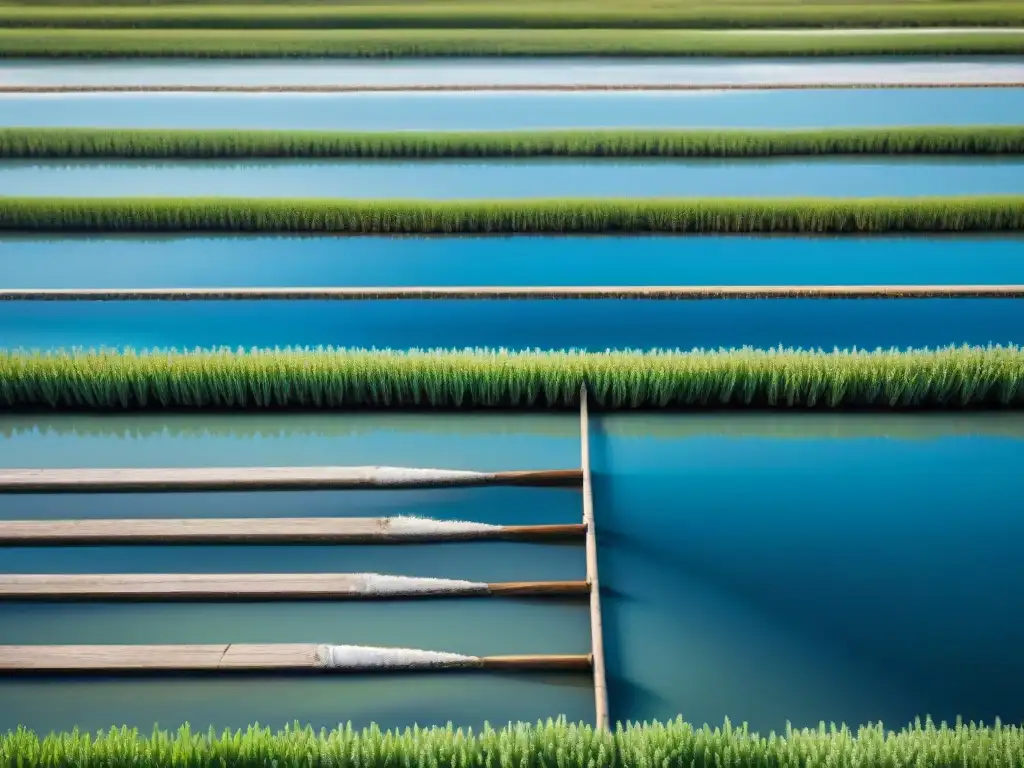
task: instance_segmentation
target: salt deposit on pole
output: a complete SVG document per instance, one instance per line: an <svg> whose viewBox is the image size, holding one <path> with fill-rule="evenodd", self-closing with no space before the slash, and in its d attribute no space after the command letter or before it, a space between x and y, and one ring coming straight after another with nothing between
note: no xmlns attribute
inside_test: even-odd
<svg viewBox="0 0 1024 768"><path fill-rule="evenodd" d="M309 643L233 644L201 645L0 645L0 674L12 675L63 672L86 672L115 674L134 673L164 673L180 671L256 672L297 670L343 672L369 672L394 670L423 671L448 669L585 671L591 664L589 655L561 655L477 656L402 648L384 648L354 645L313 644Z"/></svg>
<svg viewBox="0 0 1024 768"><path fill-rule="evenodd" d="M441 668L461 668L479 666L483 661L478 657L451 653L402 648L387 648L350 645L318 645L316 651L317 666L329 669L353 671L369 671L382 669L401 670L417 670Z"/></svg>
<svg viewBox="0 0 1024 768"><path fill-rule="evenodd" d="M0 469L0 492L104 492L191 490L239 490L450 487L496 485L580 485L581 473L577 470L525 470L490 472L378 466L344 467L235 467L60 469Z"/></svg>
<svg viewBox="0 0 1024 768"><path fill-rule="evenodd" d="M449 521L407 516L388 518L205 518L159 519L147 518L52 520L0 520L0 546L31 546L85 544L184 544L217 543L245 544L332 543L362 544L510 539L528 541L580 538L586 533L582 524L504 526L464 521Z"/></svg>

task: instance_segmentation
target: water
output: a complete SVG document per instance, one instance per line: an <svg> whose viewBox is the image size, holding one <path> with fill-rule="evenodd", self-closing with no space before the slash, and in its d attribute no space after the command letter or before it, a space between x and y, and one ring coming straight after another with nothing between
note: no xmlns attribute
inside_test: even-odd
<svg viewBox="0 0 1024 768"><path fill-rule="evenodd" d="M923 57L901 57L897 59L814 58L759 60L720 58L674 61L662 58L612 59L596 57L571 60L542 58L522 60L468 59L405 59L389 61L302 60L190 61L163 59L98 61L90 60L67 61L7 60L0 64L0 86L108 86L123 85L290 86L301 85L396 86L450 85L610 85L723 85L840 83L1021 83L1024 79L1024 60L1018 57L975 57L946 60Z"/></svg>
<svg viewBox="0 0 1024 768"><path fill-rule="evenodd" d="M310 161L215 162L211 161L19 161L0 163L0 195L118 197L140 196L323 197L386 199L588 198L607 197L909 197L951 193L959 195L1014 194L1024 193L1024 161L1013 159L951 159L912 158L798 159L789 158L746 160L562 160L386 161L382 162Z"/></svg>
<svg viewBox="0 0 1024 768"><path fill-rule="evenodd" d="M1024 527L1015 502L1024 443L1024 414L1007 413L941 416L735 415L605 415L592 423L592 453L612 718L625 720L683 716L694 722L748 721L755 729L880 720L896 728L917 714L1013 722L1024 719L1019 693L1024 622L1004 605L1024 587L1024 568L1017 543ZM0 421L0 466L150 466L192 464L394 463L475 468L572 467L578 460L578 424L572 415L268 415L5 416ZM566 713L575 720L593 717L588 676L439 675L417 677L331 678L231 678L75 681L64 678L0 681L0 729L20 722L39 728L99 727L122 721L148 729L154 719L169 727L187 719L197 728L302 722L454 723L468 725ZM238 639L302 639L306 626L375 643L404 637L433 647L488 652L587 650L586 618L570 606L462 600L426 603L242 606L65 604L0 606L0 642L142 642ZM486 544L405 547L405 553L448 552L447 572L500 573L509 568L579 568L579 547L527 547L519 558L471 554ZM577 493L540 489L538 507L520 497L472 504L481 489L464 489L446 503L469 519L578 517ZM4 516L102 515L103 497L0 496ZM157 547L151 564L124 554L116 563L134 570L191 564L185 546L175 555ZM256 494L260 512L306 513L304 494ZM386 547L293 548L305 553L324 548L392 568ZM76 556L35 549L35 562L71 568ZM226 514L248 514L244 494L226 495ZM199 514L215 510L215 494L196 494ZM154 497L165 515L185 496ZM4 571L13 560L29 549L0 551ZM371 513L361 493L346 514ZM382 493L390 510L404 505L401 494ZM326 495L309 502L315 514L326 513ZM326 555L312 558L310 569L330 565ZM425 492L410 492L409 505L416 508ZM105 513L131 515L128 503ZM207 564L221 568L224 547ZM419 569L440 555L408 564Z"/></svg>
<svg viewBox="0 0 1024 768"><path fill-rule="evenodd" d="M622 415L604 420L595 441L601 578L615 592L603 602L615 716L646 719L676 710L694 722L749 721L753 727L814 726L820 721L878 722L898 728L919 712L952 721L958 713L970 719L1021 721L1018 692L1024 666L1017 650L1024 639L1024 621L1004 614L1003 597L1024 586L1024 568L1017 545L1005 537L1023 527L1014 498L1024 447L1021 417L1013 416L1005 426L1017 432L998 437L976 431L908 442L890 415L874 419L874 432L861 426L857 437L844 435L843 421L825 416L827 434L814 433L815 416L733 417L755 427L744 438L719 431L720 420L703 418L703 432L689 428L687 438L642 433L659 421L685 425L687 419L659 416L642 419ZM631 437L620 438L617 430L629 426ZM809 435L798 435L801 419Z"/></svg>
<svg viewBox="0 0 1024 768"><path fill-rule="evenodd" d="M1024 123L1024 88L857 89L766 91L511 93L483 92L444 93L266 94L42 94L0 95L0 126L155 128L245 128L325 130L502 130L615 127L770 128L942 125L1019 125Z"/></svg>
<svg viewBox="0 0 1024 768"><path fill-rule="evenodd" d="M602 350L613 348L773 347L782 346L826 348L922 347L955 344L1024 343L1024 299L822 300L787 299L769 300L661 301L603 300L548 300L262 301L115 302L0 302L0 332L6 348L54 349L77 347L115 347L154 348L317 346L419 348L487 347Z"/></svg>
<svg viewBox="0 0 1024 768"><path fill-rule="evenodd" d="M63 236L34 235L0 237L0 284L8 288L70 288L416 286L643 285L1024 284L1024 238L976 236L950 237L760 237L744 236L660 237L567 237L561 236L445 237L193 236Z"/></svg>
<svg viewBox="0 0 1024 768"><path fill-rule="evenodd" d="M582 720L592 716L592 692L588 675L440 675L417 676L205 678L187 675L145 680L7 680L0 682L0 702L19 702L14 709L0 703L0 730L18 721L45 730L77 725L94 729L125 721L148 729L154 722L243 727L255 721L280 725L294 718L327 727L351 719L359 726L375 721L391 725L495 722L536 718L541 701ZM475 654L586 653L589 649L589 616L586 601L456 599L428 601L311 603L52 604L0 603L0 643L153 643L328 642L415 647ZM226 465L395 463L421 466L442 442L448 462L491 468L568 467L578 464L579 447L566 418L556 419L556 435L539 449L527 424L551 431L536 415L517 419L521 435L493 432L487 420L465 434L444 434L444 425L404 418L297 419L322 434L298 443L287 436L294 420L260 421L261 436L227 446L207 431L222 421L204 419L188 422L207 437L154 439L94 434L119 420L52 423L58 428L84 429L81 438L57 434L32 419L12 416L1 421L0 465L42 466L187 464ZM581 579L586 575L581 544L539 545L490 542L418 546L240 546L8 548L0 552L0 570L7 573L162 572L374 572L493 581ZM39 519L57 514L81 516L428 515L506 523L575 522L583 514L578 489L504 489L359 492L90 495L72 499L44 495L0 497L0 516ZM91 693L104 703L82 708L83 698Z"/></svg>
<svg viewBox="0 0 1024 768"><path fill-rule="evenodd" d="M1018 489L1024 449L1024 415L1011 413L945 416L677 415L595 417L592 447L612 717L720 723L725 716L762 730L829 720L899 726L916 715L1020 722L1024 624L1005 600L1024 588ZM283 285L1024 282L1020 238L577 238L11 238L0 239L0 285L15 287ZM4 347L277 345L586 347L927 345L1024 341L1024 301L908 301L233 303L0 304L0 338ZM101 95L0 97L0 124L389 130L605 126L764 127L1024 123L1024 88L611 94ZM572 467L579 461L578 424L573 415L317 415L0 416L0 466L96 466L386 464L480 469ZM916 194L925 191L1020 191L1018 164L888 163L884 174L865 163L632 164L610 184L612 164L463 164L448 178L429 164L430 185L409 176L409 165L248 164L249 171L181 165L139 178L110 166L1 165L0 194L174 194L175 185L205 193L421 195L607 194L712 194L776 194ZM588 675L436 675L417 676L199 677L180 674L151 680L0 679L0 731L20 723L40 730L190 724L196 729L286 724L479 725L565 714L574 721L593 718ZM483 600L386 603L0 604L0 643L365 642L471 653L583 653L590 646L586 607L580 601ZM494 581L581 578L584 562L579 544L457 543L412 547L250 546L0 548L0 573L373 571ZM0 496L0 518L424 515L499 523L557 523L580 519L579 492L565 489L453 489L444 491ZM242 69L74 64L0 69L3 77L158 79L198 70L231 80ZM703 61L684 70L643 70L643 77L805 78L825 72L760 62L713 70ZM308 63L253 70L255 77L337 78L340 72ZM398 64L345 69L352 77L411 78ZM521 77L441 66L422 77ZM581 77L561 63L561 71L532 70L529 78ZM586 77L632 77L635 70L606 68ZM861 76L838 61L827 77Z"/></svg>

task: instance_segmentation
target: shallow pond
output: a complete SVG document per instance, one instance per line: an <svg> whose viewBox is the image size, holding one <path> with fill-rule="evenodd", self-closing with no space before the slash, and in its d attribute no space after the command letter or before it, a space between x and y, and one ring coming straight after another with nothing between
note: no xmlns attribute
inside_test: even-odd
<svg viewBox="0 0 1024 768"><path fill-rule="evenodd" d="M318 161L217 162L213 161L133 161L111 162L67 161L0 162L0 195L76 197L188 196L225 197L419 199L660 197L906 197L948 194L962 195L1017 194L1024 192L1024 160L961 158L830 158L735 160L507 160L380 162Z"/></svg>
<svg viewBox="0 0 1024 768"><path fill-rule="evenodd" d="M279 86L338 85L356 86L533 85L723 85L841 83L1024 83L1024 59L1016 57L960 57L945 59L918 57L844 59L839 57L762 60L719 58L673 61L662 58L612 59L595 57L569 60L537 58L508 60L484 59L402 59L389 61L307 60L188 61L163 59L99 61L89 60L63 61L7 60L0 64L0 86L134 85Z"/></svg>
<svg viewBox="0 0 1024 768"><path fill-rule="evenodd" d="M478 237L186 236L30 236L0 236L0 285L12 288L282 287L359 286L700 285L959 284L1024 284L1024 237L965 236L951 237L799 237L777 236L626 237L528 236Z"/></svg>
<svg viewBox="0 0 1024 768"><path fill-rule="evenodd" d="M593 300L215 301L153 302L116 301L106 302L0 302L0 334L6 348L52 349L78 347L117 347L154 348L317 346L408 348L486 347L602 350L613 348L773 347L835 348L920 347L955 344L1024 343L1024 299L812 300L807 299L679 301Z"/></svg>
<svg viewBox="0 0 1024 768"><path fill-rule="evenodd" d="M854 89L668 92L519 92L300 94L180 94L41 94L0 95L0 126L64 126L142 128L229 128L319 130L505 130L583 127L694 127L776 128L941 125L1019 125L1024 123L1024 88L923 88L919 89Z"/></svg>
<svg viewBox="0 0 1024 768"><path fill-rule="evenodd" d="M747 721L756 729L877 720L896 728L917 714L1015 722L1024 718L1019 693L1024 623L1005 601L1024 587L1024 566L1017 543L1024 527L1016 502L1024 440L1022 414L841 416L823 415L598 415L593 422L592 449L612 714L615 719L668 718L680 713L693 722ZM0 466L103 466L385 464L483 469L575 466L579 459L578 425L574 415L319 415L62 417L4 415L0 420ZM593 716L588 676L440 675L416 677L105 680L0 680L0 729L21 723L44 730L125 722L148 729L154 720L172 728L187 718L196 729L300 721L329 727L339 721L479 725L565 713L575 720ZM0 642L144 642L235 639L332 641L404 642L471 652L586 651L587 615L580 605L460 600L425 603L214 606L210 605L0 605ZM164 570L376 570L498 579L576 577L583 562L580 547L471 544L404 547L400 560L391 547L216 547L0 550L3 571ZM469 490L429 492L39 496L0 496L3 517L366 514L413 513L501 522L542 522L579 519L578 492L563 490Z"/></svg>

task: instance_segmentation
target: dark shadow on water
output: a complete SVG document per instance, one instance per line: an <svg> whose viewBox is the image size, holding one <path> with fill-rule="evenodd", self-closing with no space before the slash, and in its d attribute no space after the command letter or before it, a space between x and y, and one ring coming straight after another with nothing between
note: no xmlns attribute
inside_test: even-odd
<svg viewBox="0 0 1024 768"><path fill-rule="evenodd" d="M624 629L622 617L616 609L619 602L633 600L625 592L606 580L601 580L602 622L610 721L614 723L629 719L632 712L669 711L673 705L659 694L624 675L623 642ZM602 515L602 499L610 499L611 476L595 472L592 476L595 528L598 544L598 574L602 573L602 560L606 561L609 548L618 546L618 534L608 526ZM592 466L607 466L607 434L603 428L602 420L598 418L590 421L590 449Z"/></svg>

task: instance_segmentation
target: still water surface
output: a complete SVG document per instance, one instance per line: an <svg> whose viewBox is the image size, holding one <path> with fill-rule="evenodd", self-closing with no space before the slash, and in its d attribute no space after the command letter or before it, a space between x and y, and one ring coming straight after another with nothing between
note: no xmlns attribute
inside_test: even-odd
<svg viewBox="0 0 1024 768"><path fill-rule="evenodd" d="M410 348L486 347L605 350L611 348L778 347L825 348L925 347L955 344L1024 343L1024 299L814 300L810 299L679 301L596 300L218 301L152 302L0 302L0 337L5 347L50 350L75 347L119 347L152 348L319 346Z"/></svg>
<svg viewBox="0 0 1024 768"><path fill-rule="evenodd" d="M1024 590L1024 565L1016 546L1024 530L1015 499L1024 447L1024 415L907 416L622 414L596 417L591 438L612 714L620 720L683 716L695 722L747 721L760 730L827 721L905 723L916 714L1019 722L1024 622L1005 606L1006 595ZM322 415L73 417L4 415L0 420L0 466L162 466L188 464L255 465L383 463L484 469L574 466L579 461L578 425L574 415ZM0 681L0 729L20 723L43 729L118 724L175 726L187 718L197 728L302 722L328 726L340 721L477 725L566 713L575 720L593 716L588 676L500 677L471 675L379 678L283 678L74 681L64 678ZM72 642L305 638L314 631L372 642L416 642L440 648L490 652L586 650L588 625L580 606L465 600L377 605L124 606L23 604L0 606L0 642ZM345 515L417 509L426 492L380 493L380 507L367 504L373 495L317 494L172 494L155 498L160 515L249 514L249 496L261 514L328 514L332 496ZM446 568L445 574L576 574L583 561L578 547L472 545L407 546L406 572ZM442 503L445 516L525 522L579 519L577 492L541 490L531 499L476 490L453 491ZM262 554L265 568L404 568L385 547L280 547ZM103 510L111 496L40 496L0 497L4 517L151 515L143 496ZM4 570L98 570L110 551L0 550ZM145 549L153 557L121 554L109 567L120 570L198 569L197 547ZM210 548L206 568L234 570L229 548ZM314 553L307 566L285 552L290 549Z"/></svg>
<svg viewBox="0 0 1024 768"><path fill-rule="evenodd" d="M948 158L786 159L746 160L557 160L389 161L367 162L337 161L259 161L255 162L173 161L92 162L88 161L17 161L0 163L0 195L86 197L179 196L228 197L418 199L663 197L905 197L943 194L970 195L1024 193L1024 160L1007 159Z"/></svg>
<svg viewBox="0 0 1024 768"><path fill-rule="evenodd" d="M162 59L100 61L90 60L66 61L8 60L0 64L0 86L113 86L117 85L294 86L330 85L406 87L410 86L527 85L721 85L841 83L1024 83L1024 60L1016 57L962 57L946 60L923 57L877 58L814 58L759 60L720 58L674 61L661 58L614 59L592 57L577 59L530 58L501 61L494 58L422 59L382 61L257 59L244 61L189 61Z"/></svg>
<svg viewBox="0 0 1024 768"><path fill-rule="evenodd" d="M796 237L780 236L622 237L532 236L472 237L189 236L69 236L34 235L0 237L0 284L8 288L69 288L422 286L635 285L1024 284L1024 237Z"/></svg>
<svg viewBox="0 0 1024 768"><path fill-rule="evenodd" d="M280 725L293 719L325 726L350 719L361 725L375 720L393 726L422 723L500 724L565 710L574 719L591 718L592 692L587 674L494 676L441 674L420 676L207 677L183 676L145 680L0 680L0 730L22 722L44 730L78 725L93 729L127 721L149 729L154 720L173 727L187 719L197 728L259 722ZM589 617L585 601L455 600L436 601L208 604L0 604L0 643L327 642L405 646L476 654L585 653L589 648ZM465 435L437 433L436 424L415 419L300 418L298 424L327 432L308 441L290 439L290 421L256 421L260 436L229 435L247 422L195 420L133 423L143 430L177 425L200 429L204 435L167 440L103 435L117 420L50 422L63 437L35 419L0 418L0 466L160 465L377 464L426 465L441 441L447 463L485 468L570 467L578 464L579 444L563 418L551 438L538 447L530 423L549 435L552 430L536 416L526 415L509 430L490 431L484 422ZM492 542L433 546L146 547L0 548L0 572L374 572L498 581L584 578L585 568L581 545L530 545ZM582 513L579 491L568 489L451 489L439 491L89 495L72 499L44 495L0 496L0 515L7 518L86 517L380 515L412 514L503 523L577 522ZM91 449L97 437L108 448Z"/></svg>
<svg viewBox="0 0 1024 768"><path fill-rule="evenodd" d="M1024 88L969 88L791 90L767 91L512 93L481 92L463 93L251 94L28 94L0 96L0 126L160 128L246 128L328 130L505 130L583 127L703 127L770 128L929 125L1019 125L1024 123Z"/></svg>

